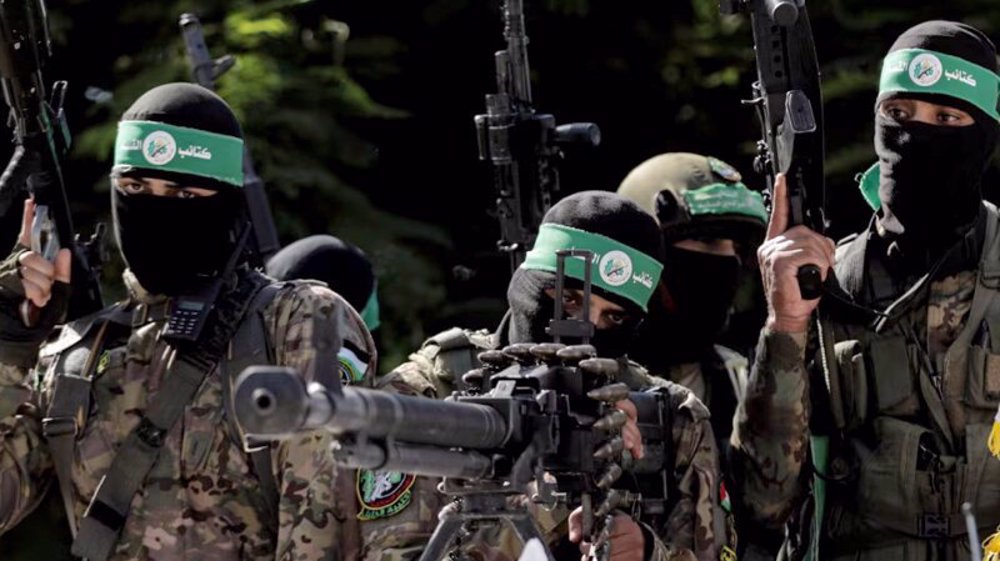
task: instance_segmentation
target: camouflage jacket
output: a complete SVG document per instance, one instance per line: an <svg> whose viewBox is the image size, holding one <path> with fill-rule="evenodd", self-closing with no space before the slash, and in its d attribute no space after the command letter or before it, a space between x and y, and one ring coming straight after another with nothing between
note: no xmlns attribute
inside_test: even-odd
<svg viewBox="0 0 1000 561"><path fill-rule="evenodd" d="M225 377L215 368L169 433L145 484L132 502L113 560L176 561L191 559L224 560L340 560L335 545L342 521L336 517L333 468L327 433L309 433L275 446L272 454L274 478L279 488L277 528L266 518L265 498L242 445L233 435L223 402ZM172 353L160 338L166 320L152 314L116 336L106 336L94 371L91 410L76 441L72 474L76 519L81 517L120 444L137 424L148 403L171 386L163 375ZM40 426L52 394L53 375L46 344L34 369L0 363L0 534L12 527L34 508L55 479L51 456ZM339 331L345 348L354 347L374 369L375 348L361 319L342 298L320 284L285 285L261 314L274 354L274 363L308 372L316 354L311 342L315 311L324 306L342 310ZM126 272L130 308L144 306L150 310L165 303L162 297L150 297Z"/></svg>
<svg viewBox="0 0 1000 561"><path fill-rule="evenodd" d="M749 361L737 352L720 345L715 345L700 362L682 363L663 368L663 373L651 368L651 374L688 388L712 413L712 427L720 449L724 451L727 447L732 428L732 418L738 403L745 393L749 370Z"/></svg>
<svg viewBox="0 0 1000 561"><path fill-rule="evenodd" d="M922 560L967 558L969 552L959 505L970 501L981 529L1000 522L1000 463L987 457L986 440L1000 397L1000 308L995 279L1000 242L997 213L991 209L982 239L965 241L925 277L897 283L885 270L884 252L878 251L873 230L838 247L836 273L847 293L864 304L886 312L874 328L856 311L829 303L821 307L822 342L815 328L809 333L785 333L763 330L746 398L738 409L732 441L735 462L741 466L743 503L752 517L774 530L788 521L793 530L787 544L794 559L802 555L809 541L813 499L823 498L819 559L881 559ZM827 472L824 478L813 478L813 469Z"/></svg>
<svg viewBox="0 0 1000 561"><path fill-rule="evenodd" d="M636 365L636 376L642 376L644 388L657 387L668 395L673 411L674 480L676 487L671 511L656 528L647 527L647 535L654 537L652 561L675 559L708 561L717 559L734 544L728 543L726 518L719 504L719 477L718 454L707 410L691 392L680 386L648 375ZM422 478L417 478L413 487L418 508L410 508L389 518L373 521L363 535L367 561L409 559L409 553L419 553L436 526L438 509L445 504L445 499L437 493L431 479L421 488ZM435 399L441 399L450 394L454 385L455 373L450 371L453 360L446 358L441 346L432 339L431 344L426 344L406 362L381 378L379 386L402 388ZM468 553L478 560L516 560L521 546L511 532L502 531L492 535L481 533L469 539ZM523 497L518 500L531 510L541 532L553 547L566 538L568 513L564 509L544 510ZM465 332L474 345L467 349L447 349L474 353L494 344L488 332ZM406 548L399 542L405 537Z"/></svg>

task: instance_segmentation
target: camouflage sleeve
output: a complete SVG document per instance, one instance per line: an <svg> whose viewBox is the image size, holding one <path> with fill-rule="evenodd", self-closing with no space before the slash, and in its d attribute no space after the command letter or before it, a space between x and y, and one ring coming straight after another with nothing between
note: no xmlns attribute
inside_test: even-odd
<svg viewBox="0 0 1000 561"><path fill-rule="evenodd" d="M717 560L726 544L725 514L719 503L720 472L718 450L709 419L708 410L694 394L685 388L674 385L670 392L671 404L674 408L672 434L674 449L674 471L675 493L678 498L666 518L662 528L656 535L664 541L660 550L666 552L666 559L693 557L702 561Z"/></svg>
<svg viewBox="0 0 1000 561"><path fill-rule="evenodd" d="M42 497L50 479L52 467L52 461L41 434L41 416L36 393L31 386L29 375L26 368L0 363L0 535L9 530L31 511Z"/></svg>
<svg viewBox="0 0 1000 561"><path fill-rule="evenodd" d="M365 561L391 561L414 560L419 557L436 527L439 511L448 500L437 491L438 478L419 477L404 473L373 470L360 470L352 474L351 496L354 500L353 518L361 545L361 559ZM424 362L411 360L375 380L375 388L404 395L414 395L436 399L435 386L428 380Z"/></svg>
<svg viewBox="0 0 1000 561"><path fill-rule="evenodd" d="M331 437L324 431L316 431L282 442L277 448L274 456L276 480L279 486L279 510L277 550L276 559L283 561L341 560L345 558L338 543L342 533L336 494L336 470L330 453ZM338 321L338 334L347 349L349 342L368 353L367 367L374 371L375 354L371 339L359 317L341 297L325 287L314 284L298 284L282 291L264 314L274 338L277 365L294 367L307 378L317 357L317 351L312 341L317 321Z"/></svg>
<svg viewBox="0 0 1000 561"><path fill-rule="evenodd" d="M679 549L668 546L656 533L653 528L642 522L638 523L643 527L643 534L647 539L651 538L653 542L650 547L646 546L651 552L649 556L645 561L700 561L690 549L684 548Z"/></svg>
<svg viewBox="0 0 1000 561"><path fill-rule="evenodd" d="M731 438L734 473L739 474L738 488L744 508L751 519L769 529L780 529L805 492L806 484L803 467L807 460L809 437L809 384L805 361L808 335L777 332L765 329L762 334L745 398L738 406L734 422L734 431Z"/></svg>

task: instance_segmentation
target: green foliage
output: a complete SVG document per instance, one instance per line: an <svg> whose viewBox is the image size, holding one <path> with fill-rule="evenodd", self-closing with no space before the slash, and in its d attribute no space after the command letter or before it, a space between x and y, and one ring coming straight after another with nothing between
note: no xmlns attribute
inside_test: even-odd
<svg viewBox="0 0 1000 561"><path fill-rule="evenodd" d="M239 116L259 174L264 178L280 233L284 241L316 233L331 233L361 246L375 260L382 294L385 365L397 362L424 337L419 321L444 301L439 275L427 253L446 249L451 242L437 227L393 216L373 206L363 194L341 175L372 167L378 151L359 132L367 120L403 119L408 113L377 103L351 75L350 59L339 65L337 33L347 29L328 17L317 18L298 9L306 3L299 0L260 3L218 0L196 4L184 1L122 6L122 24L147 26L149 40L139 44L124 44L111 63L115 69L114 100L104 107L91 109L95 121L76 133L74 157L100 163L110 160L118 117L138 95L157 84L189 79L183 44L176 22L179 14L194 7L202 17L206 41L214 55L233 54L238 63L217 82L218 91ZM397 47L369 41L357 45L363 59L388 59Z"/></svg>

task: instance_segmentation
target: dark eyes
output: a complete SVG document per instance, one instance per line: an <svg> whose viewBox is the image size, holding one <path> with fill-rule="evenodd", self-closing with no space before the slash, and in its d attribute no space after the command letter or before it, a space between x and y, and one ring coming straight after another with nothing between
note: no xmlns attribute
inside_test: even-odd
<svg viewBox="0 0 1000 561"><path fill-rule="evenodd" d="M120 184L120 188L127 194L132 195L149 195L154 194L144 183L137 181L130 181L126 180ZM183 199L188 199L197 198L196 194L183 188L171 188L168 196Z"/></svg>
<svg viewBox="0 0 1000 561"><path fill-rule="evenodd" d="M901 106L887 106L885 110L886 115L898 122L904 122L913 119L914 115L909 111ZM935 120L940 123L945 124L960 124L964 120L962 115L944 110L940 110L935 115Z"/></svg>

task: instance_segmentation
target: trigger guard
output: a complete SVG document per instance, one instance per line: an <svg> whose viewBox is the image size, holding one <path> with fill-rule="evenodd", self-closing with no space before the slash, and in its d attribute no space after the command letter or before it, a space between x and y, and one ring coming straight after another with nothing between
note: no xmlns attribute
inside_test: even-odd
<svg viewBox="0 0 1000 561"><path fill-rule="evenodd" d="M48 261L54 262L56 255L60 249L55 231L55 226L50 216L48 206L44 205L36 206L34 217L31 228L30 236L31 250L39 254Z"/></svg>

